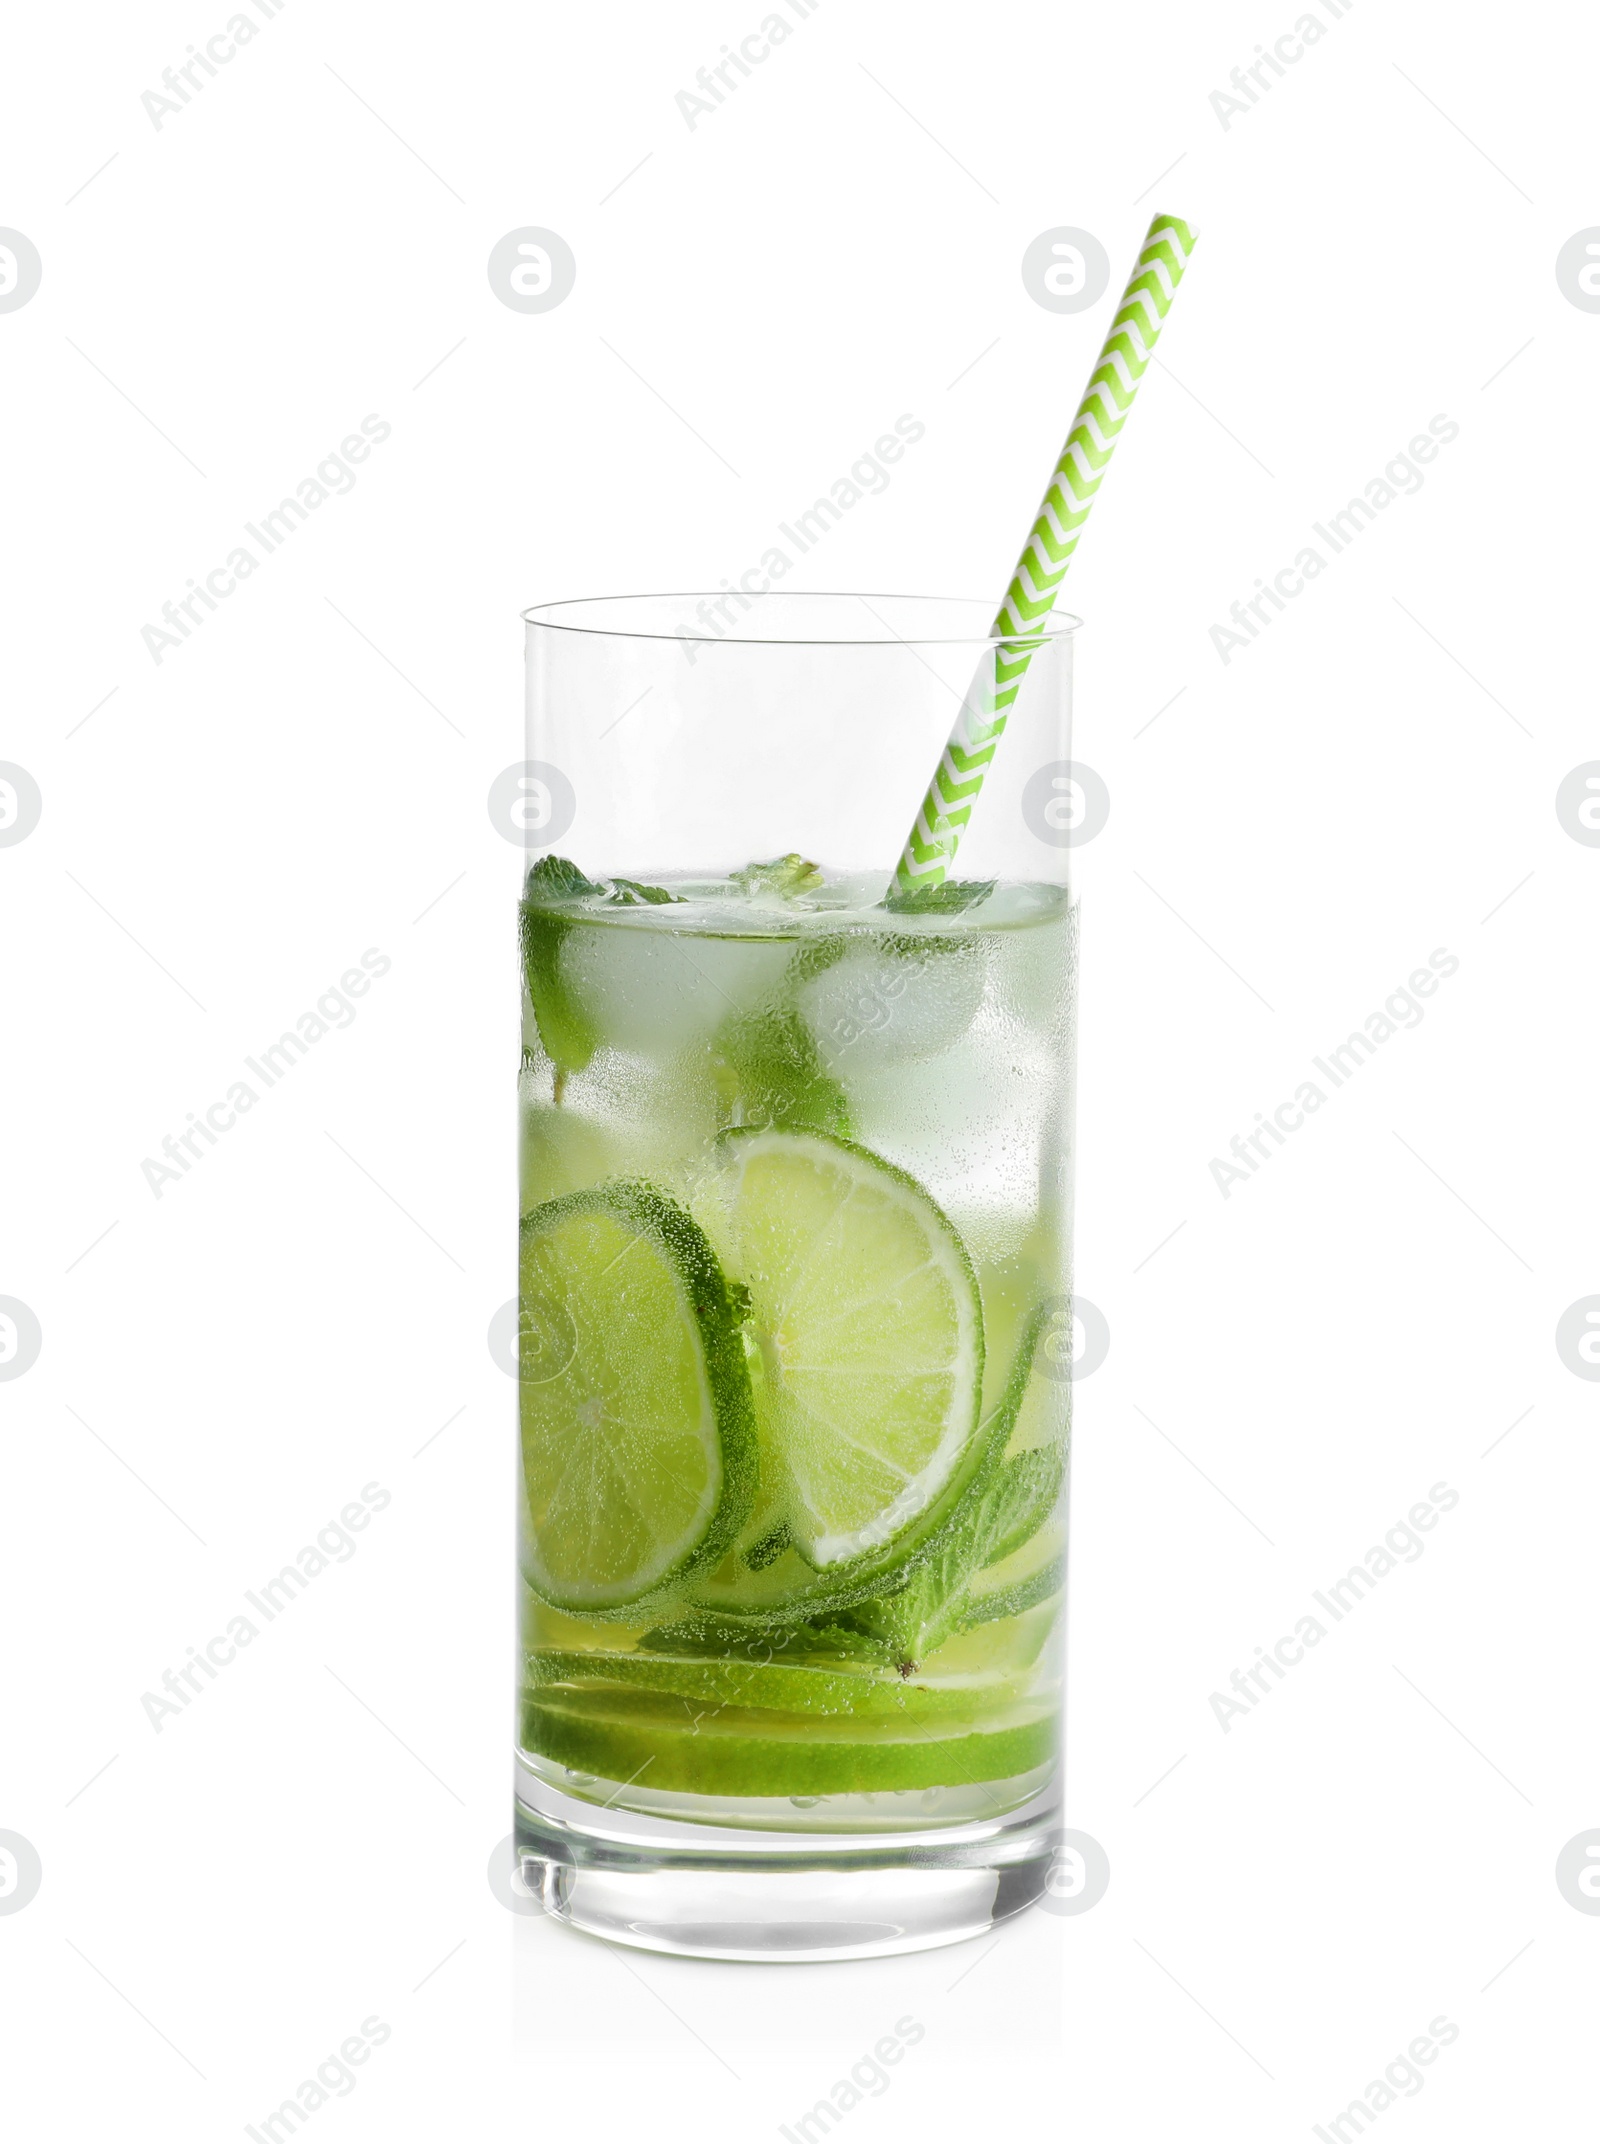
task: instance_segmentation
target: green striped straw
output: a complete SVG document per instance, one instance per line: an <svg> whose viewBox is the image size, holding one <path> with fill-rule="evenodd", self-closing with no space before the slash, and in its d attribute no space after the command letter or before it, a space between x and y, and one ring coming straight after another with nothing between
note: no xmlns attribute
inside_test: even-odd
<svg viewBox="0 0 1600 2144"><path fill-rule="evenodd" d="M1052 607L1198 236L1182 220L1157 214L1151 225L991 632L1000 643L982 660L894 873L891 906L943 882L1033 655L1044 642L1038 627Z"/></svg>

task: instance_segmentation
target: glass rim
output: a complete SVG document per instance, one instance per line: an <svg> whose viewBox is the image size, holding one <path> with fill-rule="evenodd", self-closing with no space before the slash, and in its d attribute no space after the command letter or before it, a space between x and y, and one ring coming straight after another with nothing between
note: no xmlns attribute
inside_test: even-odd
<svg viewBox="0 0 1600 2144"><path fill-rule="evenodd" d="M1021 635L1000 635L988 629L974 633L956 632L898 633L879 619L880 631L860 634L665 630L596 624L553 615L600 605L621 607L694 601L703 607L733 598L754 605L773 598L785 603L870 602L973 608L981 614L990 611L988 599L895 592L838 590L734 590L726 587L556 599L524 608L519 614L525 625L595 637L681 642L697 646L968 646L978 649L1025 642L1039 644L1071 638L1084 621L1070 612L1052 611Z"/></svg>

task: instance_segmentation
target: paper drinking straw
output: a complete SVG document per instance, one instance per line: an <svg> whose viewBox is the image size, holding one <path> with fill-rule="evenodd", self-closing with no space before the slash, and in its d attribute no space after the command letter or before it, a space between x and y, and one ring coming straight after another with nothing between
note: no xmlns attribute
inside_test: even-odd
<svg viewBox="0 0 1600 2144"><path fill-rule="evenodd" d="M1151 225L1017 566L990 632L1002 643L984 655L895 870L890 903L935 887L944 880L1032 656L1044 638L1027 636L1050 611L1198 236L1182 220L1157 214Z"/></svg>

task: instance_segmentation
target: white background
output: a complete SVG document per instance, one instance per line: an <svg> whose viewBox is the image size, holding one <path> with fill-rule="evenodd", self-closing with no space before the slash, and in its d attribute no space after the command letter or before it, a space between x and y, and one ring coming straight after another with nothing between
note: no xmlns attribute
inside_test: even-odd
<svg viewBox="0 0 1600 2144"><path fill-rule="evenodd" d="M1600 1818L1593 1678L1596 1390L1557 1357L1557 1317L1600 1286L1593 1157L1595 852L1557 822L1557 784L1599 751L1591 625L1600 322L1557 289L1557 250L1600 217L1591 143L1596 31L1580 9L1357 5L1225 128L1209 97L1293 23L1298 3L963 9L830 0L692 131L673 99L761 20L764 2L602 8L287 6L159 130L139 103L230 2L14 14L0 213L43 257L39 294L1 319L6 591L4 758L39 783L42 821L0 857L7 1039L1 1287L41 1321L38 1362L0 1390L4 1667L0 1822L39 1850L40 1894L0 1924L3 2079L18 2136L219 2139L261 2120L371 2015L392 2035L309 2127L315 2137L777 2135L907 2014L925 2037L843 2126L852 2139L1016 2133L1280 2139L1329 2121L1440 2015L1460 2034L1376 2125L1384 2137L1577 2136L1600 1928L1557 1892L1556 1852ZM521 753L519 606L541 598L731 578L904 411L928 434L788 584L998 595L1150 214L1193 220L1201 244L1069 584L1081 615L1077 750L1110 787L1111 822L1085 855L1079 1284L1110 1322L1110 1358L1079 1390L1068 1819L1107 1847L1111 1890L1081 1919L1031 1914L985 1945L856 1967L739 1969L624 1954L501 1910L484 1879L507 1809L512 1390L484 1336L511 1287L516 855L488 823L488 784ZM338 1564L157 1735L139 1701L369 1481L393 1499ZM370 946L393 962L357 1011L157 1200L140 1168ZM1356 1077L1226 1200L1208 1166L1439 946L1460 969ZM159 666L140 633L372 412L393 428L358 474ZM1439 1481L1460 1504L1317 1649L1225 1734L1208 1701ZM1441 412L1460 436L1254 643L1224 666L1209 633ZM491 245L526 224L556 229L579 263L573 295L539 317L498 303L484 273ZM1114 280L1088 313L1046 312L1022 287L1023 249L1055 224L1097 234Z"/></svg>

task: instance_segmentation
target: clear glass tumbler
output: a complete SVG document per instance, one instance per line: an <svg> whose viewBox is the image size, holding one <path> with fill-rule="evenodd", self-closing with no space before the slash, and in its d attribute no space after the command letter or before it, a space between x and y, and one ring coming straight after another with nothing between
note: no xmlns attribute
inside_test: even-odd
<svg viewBox="0 0 1600 2144"><path fill-rule="evenodd" d="M985 604L926 597L720 592L553 603L527 612L528 759L520 771L522 1008L516 1837L523 1881L554 1915L613 1940L678 1953L755 1960L833 1959L917 1949L974 1935L1040 1895L1058 1831L1071 1334L1069 1261L1077 918L1068 869L1081 803L1070 765L1072 619L1049 620L942 889L885 902L902 843L970 680L992 647Z"/></svg>

